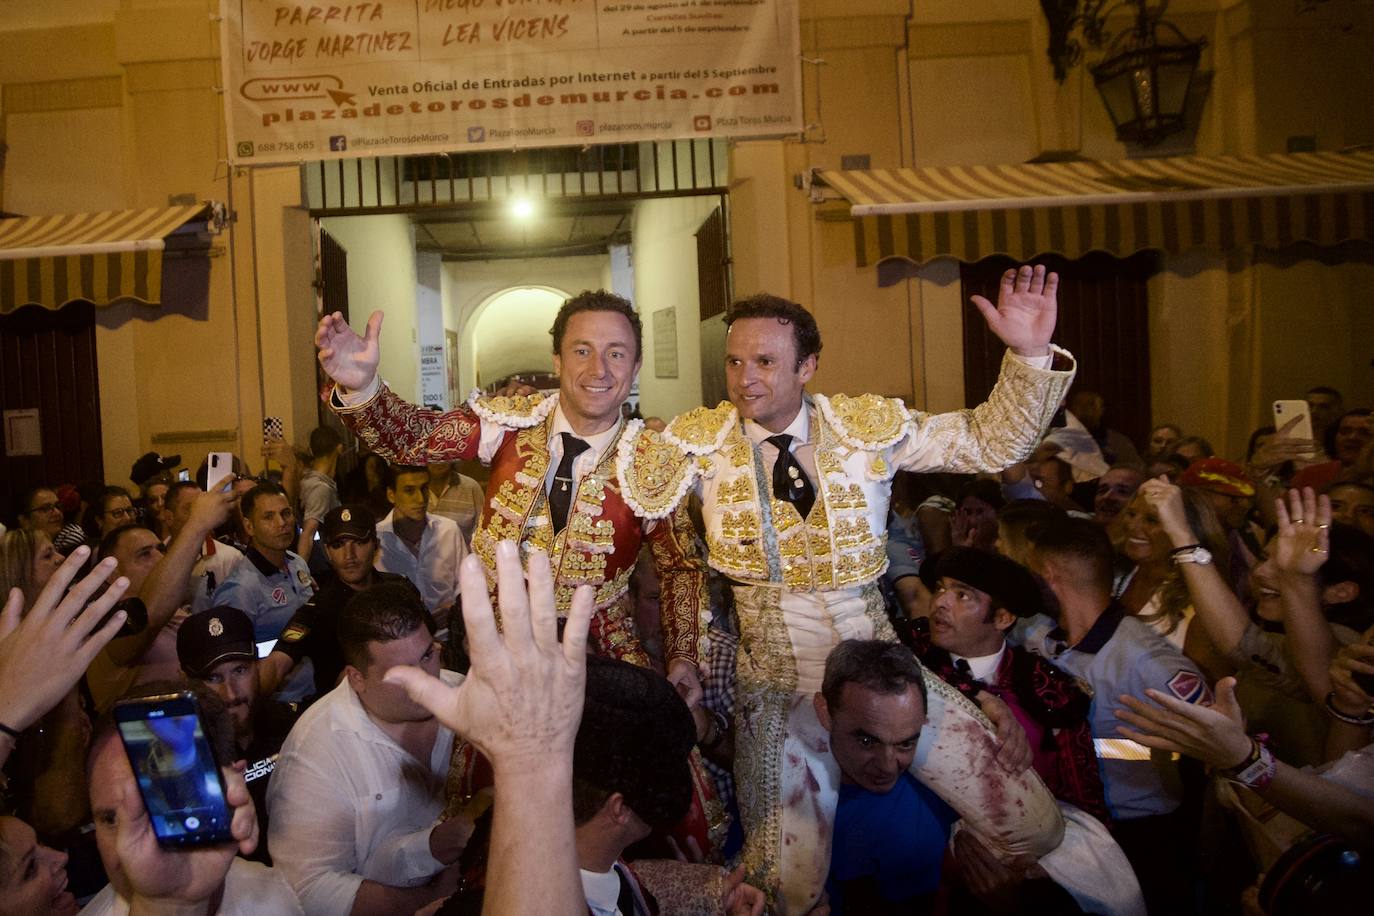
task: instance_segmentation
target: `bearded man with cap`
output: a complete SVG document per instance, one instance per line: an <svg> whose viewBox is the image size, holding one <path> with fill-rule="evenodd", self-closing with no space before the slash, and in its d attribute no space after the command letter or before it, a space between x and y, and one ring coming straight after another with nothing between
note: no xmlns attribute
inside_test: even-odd
<svg viewBox="0 0 1374 916"><path fill-rule="evenodd" d="M318 589L288 622L270 653L260 664L260 684L265 693L273 693L296 666L308 659L313 664L316 696L326 694L338 683L346 664L337 636L337 620L344 606L353 595L381 583L396 582L412 584L404 576L378 570L373 566L379 549L375 515L363 505L350 504L337 507L325 515L318 531L331 570L318 579Z"/></svg>
<svg viewBox="0 0 1374 916"><path fill-rule="evenodd" d="M252 622L241 610L222 605L189 616L177 631L177 654L181 669L188 679L203 686L221 699L233 724L236 757L247 762L244 776L257 813L260 843L249 859L272 865L267 843L268 827L267 789L282 745L301 712L297 704L273 702L259 689L257 656Z"/></svg>
<svg viewBox="0 0 1374 916"><path fill-rule="evenodd" d="M971 547L953 547L924 564L920 577L933 596L927 630L913 633L913 647L922 663L971 699L985 689L1005 702L1026 732L1034 755L1033 767L1056 797L1110 823L1088 721L1091 699L1074 678L1039 656L1007 642L1006 636L1019 619L1027 619L1046 611L1041 591L1030 572L1008 557Z"/></svg>

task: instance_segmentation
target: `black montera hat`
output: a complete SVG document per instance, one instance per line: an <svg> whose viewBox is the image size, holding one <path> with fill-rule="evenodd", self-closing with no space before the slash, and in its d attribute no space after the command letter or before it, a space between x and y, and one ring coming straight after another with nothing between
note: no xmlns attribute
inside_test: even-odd
<svg viewBox="0 0 1374 916"><path fill-rule="evenodd" d="M933 592L940 577L952 578L990 595L993 602L993 608L1003 607L1017 617L1030 617L1046 611L1043 593L1037 580L1029 570L1005 556L972 547L954 546L927 560L921 570L920 576L924 584Z"/></svg>
<svg viewBox="0 0 1374 916"><path fill-rule="evenodd" d="M669 829L686 815L693 792L688 759L697 735L692 715L671 684L655 672L621 661L591 656L587 657L586 699L574 749L573 776L606 792L621 792L629 808L651 827Z"/></svg>

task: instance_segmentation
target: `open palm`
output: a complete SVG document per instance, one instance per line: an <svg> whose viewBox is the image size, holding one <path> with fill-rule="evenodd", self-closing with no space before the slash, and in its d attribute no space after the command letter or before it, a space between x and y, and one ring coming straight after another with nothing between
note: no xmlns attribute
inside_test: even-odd
<svg viewBox="0 0 1374 916"><path fill-rule="evenodd" d="M1012 350L1023 356L1042 356L1049 353L1048 346L1056 326L1058 274L1047 271L1043 265L1023 265L1018 269L1009 269L1002 275L995 307L987 298L977 295L971 297L992 331Z"/></svg>
<svg viewBox="0 0 1374 916"><path fill-rule="evenodd" d="M348 324L339 312L324 316L318 326L315 341L319 351L318 358L327 375L346 390L358 390L366 387L375 377L380 358L379 339L383 318L382 311L374 311L369 319L365 331L365 337L360 337Z"/></svg>

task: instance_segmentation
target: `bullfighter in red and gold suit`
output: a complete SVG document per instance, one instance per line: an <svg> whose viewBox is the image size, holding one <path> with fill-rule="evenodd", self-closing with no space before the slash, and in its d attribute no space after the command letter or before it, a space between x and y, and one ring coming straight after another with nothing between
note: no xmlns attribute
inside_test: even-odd
<svg viewBox="0 0 1374 916"><path fill-rule="evenodd" d="M649 544L660 581L664 658L667 675L691 706L701 695L697 664L700 613L706 608L705 570L686 508L658 520L641 519L624 500L614 465L624 423L620 411L640 366L642 324L627 301L604 291L582 293L563 304L551 330L560 388L556 395L472 396L463 407L447 412L418 408L392 393L377 377L381 312L373 314L362 338L337 313L323 318L316 336L321 364L337 385L329 401L347 425L372 449L397 463L422 465L432 461L479 459L491 467L486 501L470 547L485 565L493 591L496 583L495 544L506 539L517 541L526 556L531 549L547 552L555 575L556 603L565 616L575 588L588 583L596 588L596 609L589 640L594 652L645 666L650 665L635 632L628 594L629 578L644 542Z"/></svg>

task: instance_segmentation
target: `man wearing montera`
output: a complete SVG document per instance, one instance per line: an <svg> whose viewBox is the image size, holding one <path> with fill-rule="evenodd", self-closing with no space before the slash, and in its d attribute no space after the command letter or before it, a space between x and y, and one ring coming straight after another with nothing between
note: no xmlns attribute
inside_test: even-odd
<svg viewBox="0 0 1374 916"><path fill-rule="evenodd" d="M473 395L463 407L446 413L418 408L401 400L377 379L381 312L370 317L364 339L353 332L338 313L323 318L316 336L321 364L338 385L330 402L345 422L369 447L396 462L412 465L477 458L491 467L486 503L470 546L487 568L489 582L495 587L494 545L503 538L519 542L523 554L534 548L548 553L554 570L559 614L565 617L574 588L585 583L596 587L596 609L591 636L592 651L645 666L649 664L635 634L627 586L644 538L650 541L661 581L665 660L669 679L687 689L690 702L701 694L696 668L699 611L705 606L703 568L695 554L687 512L662 513L655 522L642 522L623 499L615 475L615 451L627 428L620 413L642 362L641 319L627 300L605 291L588 291L565 301L552 326L553 362L561 383L557 394L505 397Z"/></svg>
<svg viewBox="0 0 1374 916"><path fill-rule="evenodd" d="M1026 458L1044 432L1073 378L1072 356L1050 345L1056 319L1058 277L1040 266L1005 273L996 306L979 296L973 299L992 329L1010 349L988 401L974 409L930 416L878 395L827 397L804 390L816 371L822 341L813 316L798 304L765 294L738 303L727 318L726 379L731 402L684 413L658 434L633 421L620 451L619 476L626 500L644 518L668 517L693 490L702 500L710 565L732 580L740 628L736 762L750 882L776 893L788 913L806 912L820 895L830 856L830 835L840 777L812 705L830 648L844 638L895 640L877 581L887 567L886 520L893 477L898 470L972 472L997 471ZM946 717L976 717L976 709L948 686L931 677L928 737L914 759L916 773L967 819L981 817L984 788L969 777L969 749L929 752L956 739ZM1005 822L978 824L1002 839L1004 850L1043 854L1056 846L1064 825L1052 798L1032 774L1006 778L1027 796Z"/></svg>
<svg viewBox="0 0 1374 916"><path fill-rule="evenodd" d="M1006 635L1019 619L1028 619L1046 611L1039 587L1029 570L1009 558L972 547L953 547L925 562L920 576L932 595L928 634L916 634L914 647L921 662L969 697L986 689L1006 702L1026 732L1034 755L1034 767L1056 798L1066 801L1106 822L1110 822L1088 719L1092 699L1073 678L1040 656L1007 642Z"/></svg>

